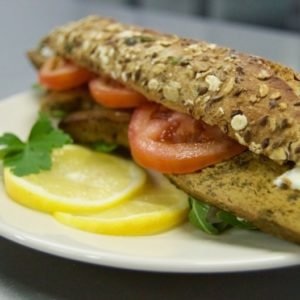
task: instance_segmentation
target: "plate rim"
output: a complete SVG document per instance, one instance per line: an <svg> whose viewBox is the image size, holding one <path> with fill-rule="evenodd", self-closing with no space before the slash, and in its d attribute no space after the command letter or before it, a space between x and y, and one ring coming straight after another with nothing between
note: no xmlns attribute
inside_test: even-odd
<svg viewBox="0 0 300 300"><path fill-rule="evenodd" d="M266 261L263 265L256 264L239 267L239 264L222 264L222 268L220 268L220 264L214 266L201 264L188 265L164 263L161 262L162 259L152 259L140 257L139 258L126 255L109 253L105 251L102 252L90 250L88 254L86 250L84 254L82 250L75 250L71 247L62 246L57 243L48 242L46 243L41 239L32 236L32 235L4 224L0 220L0 236L25 247L44 253L66 259L96 265L124 269L128 270L170 273L201 274L226 273L247 272L277 269L287 267L296 266L300 264L300 256L297 258L290 258L289 261L283 260L270 260L266 265ZM72 252L70 257L70 251Z"/></svg>

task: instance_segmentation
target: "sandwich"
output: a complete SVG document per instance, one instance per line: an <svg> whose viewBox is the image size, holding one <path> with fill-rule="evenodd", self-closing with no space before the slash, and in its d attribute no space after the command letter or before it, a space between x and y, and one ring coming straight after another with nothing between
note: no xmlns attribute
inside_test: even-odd
<svg viewBox="0 0 300 300"><path fill-rule="evenodd" d="M40 84L47 90L41 95L41 110L60 115L59 126L71 135L76 142L86 144L95 144L100 141L110 144L117 144L130 149L133 158L137 163L165 174L174 184L195 199L247 221L262 231L293 242L300 243L300 181L298 165L300 161L300 74L289 68L263 58L238 52L234 50L202 41L196 41L116 22L111 19L91 16L55 29L45 37L35 49L27 54L38 71Z"/></svg>

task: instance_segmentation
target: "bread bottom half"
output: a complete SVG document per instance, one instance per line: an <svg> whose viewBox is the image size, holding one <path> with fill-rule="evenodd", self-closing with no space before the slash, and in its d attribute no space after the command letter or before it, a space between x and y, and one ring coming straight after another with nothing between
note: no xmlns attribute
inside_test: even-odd
<svg viewBox="0 0 300 300"><path fill-rule="evenodd" d="M176 186L195 198L245 219L263 231L293 242L300 243L300 191L275 187L273 183L274 179L289 169L289 165L280 165L265 157L247 151L231 159L191 174L166 175ZM88 105L79 97L84 97L81 90L76 97L71 97L67 92L61 93L58 98L56 93L48 93L42 102L42 109L48 111L53 109L62 108L67 110L67 114L60 122L60 127L74 138L75 142L84 143L91 143L101 140L117 143L128 148L127 130L131 112L107 109L99 106Z"/></svg>

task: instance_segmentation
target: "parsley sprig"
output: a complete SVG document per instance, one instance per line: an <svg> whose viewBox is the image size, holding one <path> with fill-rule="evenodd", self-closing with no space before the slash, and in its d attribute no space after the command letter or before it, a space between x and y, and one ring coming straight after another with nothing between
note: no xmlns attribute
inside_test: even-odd
<svg viewBox="0 0 300 300"><path fill-rule="evenodd" d="M48 117L44 114L40 114L38 119L33 126L26 142L24 142L12 133L4 133L0 138L0 159L3 160L4 167L9 167L16 176L23 176L31 174L38 173L43 170L49 170L52 164L51 155L53 149L62 147L64 145L72 142L71 137L62 131L53 127Z"/></svg>
<svg viewBox="0 0 300 300"><path fill-rule="evenodd" d="M32 83L32 87L31 85L33 91L39 94L43 94L45 93L47 89L39 83L34 83L33 85Z"/></svg>

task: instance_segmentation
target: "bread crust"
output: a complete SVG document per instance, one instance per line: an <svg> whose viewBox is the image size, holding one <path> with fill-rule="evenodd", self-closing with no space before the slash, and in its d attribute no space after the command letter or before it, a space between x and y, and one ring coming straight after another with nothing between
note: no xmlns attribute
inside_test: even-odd
<svg viewBox="0 0 300 300"><path fill-rule="evenodd" d="M187 113L212 125L216 125L224 132L257 154L262 154L280 163L289 160L300 164L300 74L295 72L291 69L257 56L243 54L231 49L217 46L206 42L180 38L174 35L162 34L146 29L122 24L110 19L92 16L56 29L45 38L42 43L50 48L57 54L67 58L95 72L115 79L145 95L148 99L162 104L174 110Z"/></svg>

